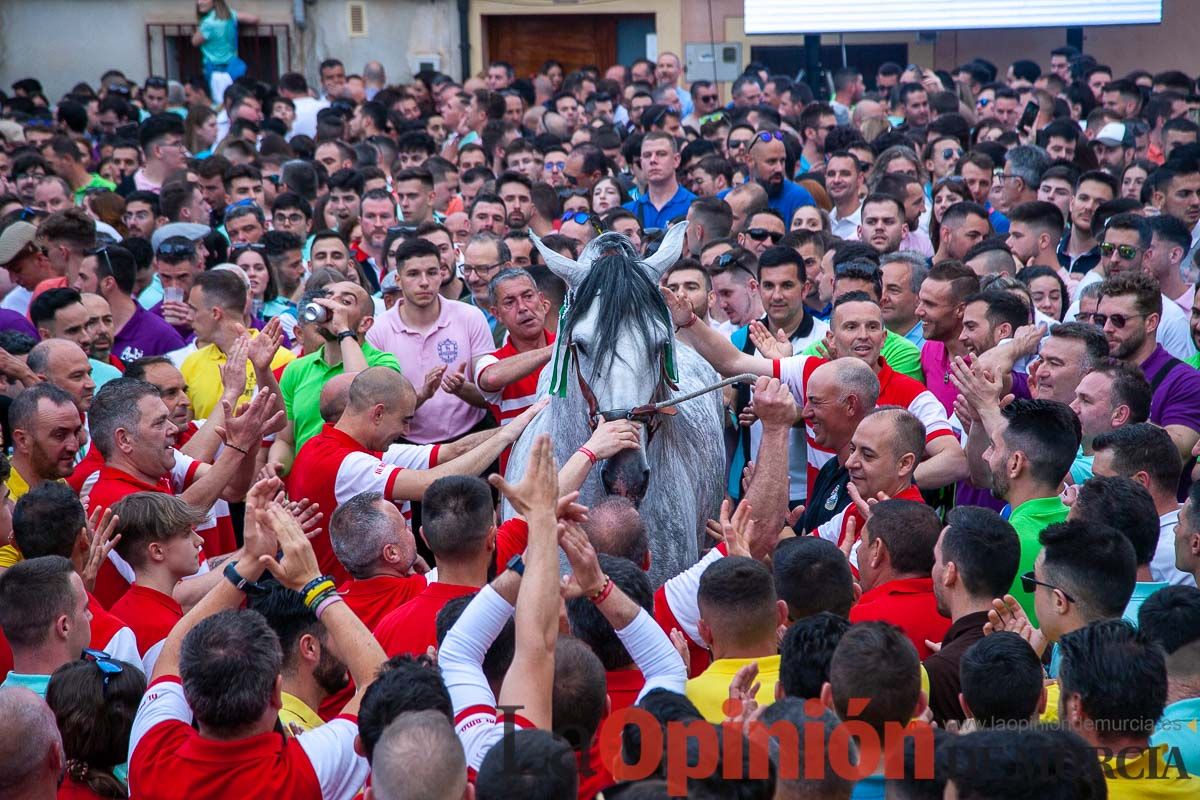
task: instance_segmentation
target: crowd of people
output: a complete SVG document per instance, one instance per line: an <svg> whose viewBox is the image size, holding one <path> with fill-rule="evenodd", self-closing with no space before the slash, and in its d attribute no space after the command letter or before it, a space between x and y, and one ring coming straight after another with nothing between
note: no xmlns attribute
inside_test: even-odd
<svg viewBox="0 0 1200 800"><path fill-rule="evenodd" d="M183 83L111 71L52 100L33 77L0 96L0 495L0 796L7 798L646 798L1156 798L1200 795L1200 482L1195 481L1200 442L1200 90L1185 72L1121 74L1068 47L1003 67L976 59L949 71L885 64L868 77L851 65L832 72L829 97L752 63L730 88L686 78L678 56L570 70L551 60L531 77L498 60L462 82L432 71L392 85L376 61L354 76L335 58L321 63L316 87L294 72L266 84L218 42L237 22L221 0L200 0L205 75ZM584 506L578 493L598 464L646 442L638 420L593 420L591 438L562 464L539 435L519 481L501 478L512 447L546 404L545 368L571 300L547 256L577 259L597 236L615 231L648 257L685 221L684 253L661 277L662 322L723 376L758 376L724 391L727 499L698 537L703 557L659 586L648 577L654 531L619 493Z"/></svg>

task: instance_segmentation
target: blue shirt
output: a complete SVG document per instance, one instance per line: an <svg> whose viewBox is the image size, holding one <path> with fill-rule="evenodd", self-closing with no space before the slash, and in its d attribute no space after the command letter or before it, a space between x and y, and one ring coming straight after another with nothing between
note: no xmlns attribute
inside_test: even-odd
<svg viewBox="0 0 1200 800"><path fill-rule="evenodd" d="M122 377L122 373L115 367L110 364L99 361L95 359L89 358L89 362L91 366L91 376L95 384L95 390L98 391L107 383L118 378Z"/></svg>
<svg viewBox="0 0 1200 800"><path fill-rule="evenodd" d="M28 689L44 699L46 695L48 684L50 679L50 675L35 675L19 674L15 672L9 672L4 682L0 684L0 688L17 687L22 687Z"/></svg>
<svg viewBox="0 0 1200 800"><path fill-rule="evenodd" d="M1007 233L1010 225L1008 218L1002 213L994 209L989 206L989 222L991 223L994 233L998 234Z"/></svg>
<svg viewBox="0 0 1200 800"><path fill-rule="evenodd" d="M1154 581L1146 582L1139 581L1135 585L1131 598L1123 614L1123 619L1136 627L1138 626L1138 613L1141 606L1152 594L1170 585L1168 582L1158 582Z"/></svg>
<svg viewBox="0 0 1200 800"><path fill-rule="evenodd" d="M1195 775L1200 769L1200 698L1194 697L1184 699L1167 705L1150 739L1150 744L1155 747L1166 744L1173 748L1178 748L1184 765L1190 775Z"/></svg>
<svg viewBox="0 0 1200 800"><path fill-rule="evenodd" d="M923 325L919 322L908 332L903 334L904 338L913 344L919 349L923 347L925 342L925 338L923 334Z"/></svg>
<svg viewBox="0 0 1200 800"><path fill-rule="evenodd" d="M768 192L768 203L770 208L777 211L782 215L786 227L790 227L792 217L796 209L805 206L812 206L816 204L810 192L799 184L785 178L778 193L774 197Z"/></svg>
<svg viewBox="0 0 1200 800"><path fill-rule="evenodd" d="M686 216L691 202L695 200L697 196L682 186L678 186L677 190L662 208L656 208L650 200L649 193L623 205L625 209L632 212L637 217L643 228L666 228L672 220Z"/></svg>

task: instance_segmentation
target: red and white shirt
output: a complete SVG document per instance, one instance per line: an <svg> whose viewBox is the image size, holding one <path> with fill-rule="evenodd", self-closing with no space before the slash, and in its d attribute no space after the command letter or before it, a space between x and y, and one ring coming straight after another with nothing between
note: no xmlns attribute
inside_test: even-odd
<svg viewBox="0 0 1200 800"><path fill-rule="evenodd" d="M318 504L324 515L320 529L311 539L322 572L333 576L339 584L351 578L334 554L328 530L328 521L338 506L364 491L375 491L390 499L396 479L404 469L426 469L437 462L437 446L392 447L385 453L369 450L348 434L329 424L325 424L320 433L308 440L299 450L287 479L288 495L295 500L305 498ZM402 508L411 517L406 502Z"/></svg>
<svg viewBox="0 0 1200 800"><path fill-rule="evenodd" d="M344 715L295 738L272 732L230 741L205 738L191 726L192 716L178 676L169 675L155 681L148 687L135 718L130 740L129 791L133 800L174 800L181 797L232 798L277 798L291 800L350 800L361 787L369 774L367 761L353 751L358 719Z"/></svg>
<svg viewBox="0 0 1200 800"><path fill-rule="evenodd" d="M96 510L110 507L126 496L140 492L158 492L173 495L181 493L193 482L200 463L176 450L174 467L154 484L149 484L121 470L105 465L90 476L82 487L81 498L89 515ZM113 549L97 574L95 594L104 608L111 608L127 590L134 579L133 568ZM205 574L209 569L203 551L200 556L200 567L196 575ZM218 524L220 520L214 520L210 508L210 518L196 529L203 536L202 527L212 522L210 528Z"/></svg>
<svg viewBox="0 0 1200 800"><path fill-rule="evenodd" d="M495 419L503 426L532 406L538 398L538 386L541 369L537 369L522 378L502 387L500 391L483 394ZM481 357L476 368L477 382L487 368L503 360L520 354L513 344L511 338L496 352ZM501 474L505 471L511 447L504 450L500 457ZM553 345L555 338L554 332L545 331L546 345Z"/></svg>
<svg viewBox="0 0 1200 800"><path fill-rule="evenodd" d="M131 586L112 607L112 613L126 622L135 635L144 673L148 676L152 674L154 665L171 630L183 616L182 608L171 596L151 588L135 584Z"/></svg>
<svg viewBox="0 0 1200 800"><path fill-rule="evenodd" d="M866 523L855 503L851 502L844 508L842 512L814 529L811 533L832 542L840 548L846 536L848 524L852 518L855 522L857 535L861 536L865 527ZM904 490L891 499L907 500L925 503L920 491L915 485L911 484ZM857 578L858 574L857 555L859 544L855 544L848 559L853 573Z"/></svg>
<svg viewBox="0 0 1200 800"><path fill-rule="evenodd" d="M923 384L905 375L895 372L881 356L877 375L880 385L880 392L876 407L896 406L907 410L919 419L925 427L927 443L940 436L955 436L942 404ZM773 361L773 375L790 388L798 404L805 403L807 382L813 371L827 360L816 357L800 355ZM810 493L820 468L837 454L818 446L811 427L806 424L806 434L808 469L808 485Z"/></svg>

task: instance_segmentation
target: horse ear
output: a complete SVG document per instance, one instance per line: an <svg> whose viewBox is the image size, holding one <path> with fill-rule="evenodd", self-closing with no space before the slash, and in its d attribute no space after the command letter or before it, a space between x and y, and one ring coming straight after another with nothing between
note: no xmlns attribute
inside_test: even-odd
<svg viewBox="0 0 1200 800"><path fill-rule="evenodd" d="M588 272L588 266L562 255L546 246L537 234L530 230L530 238L541 255L548 268L556 275L563 279L569 287L573 288L582 283Z"/></svg>
<svg viewBox="0 0 1200 800"><path fill-rule="evenodd" d="M688 224L685 220L671 226L665 235L657 251L652 255L644 259L643 263L651 270L654 280L657 282L664 272L676 263L681 255L685 240L685 236Z"/></svg>

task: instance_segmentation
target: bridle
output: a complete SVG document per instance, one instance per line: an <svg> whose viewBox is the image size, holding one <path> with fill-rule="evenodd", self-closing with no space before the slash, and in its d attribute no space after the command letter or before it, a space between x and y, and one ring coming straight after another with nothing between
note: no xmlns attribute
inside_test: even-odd
<svg viewBox="0 0 1200 800"><path fill-rule="evenodd" d="M588 406L588 424L593 431L601 421L627 420L647 425L647 440L651 439L661 422L660 415L673 416L678 412L673 403L667 406L652 402L632 409L617 409L599 410L595 395L582 373L577 351L574 342L569 342L568 347L575 369L578 386ZM660 353L659 366L660 377L653 396L657 396L665 390L675 390L679 386L668 376L664 357Z"/></svg>

